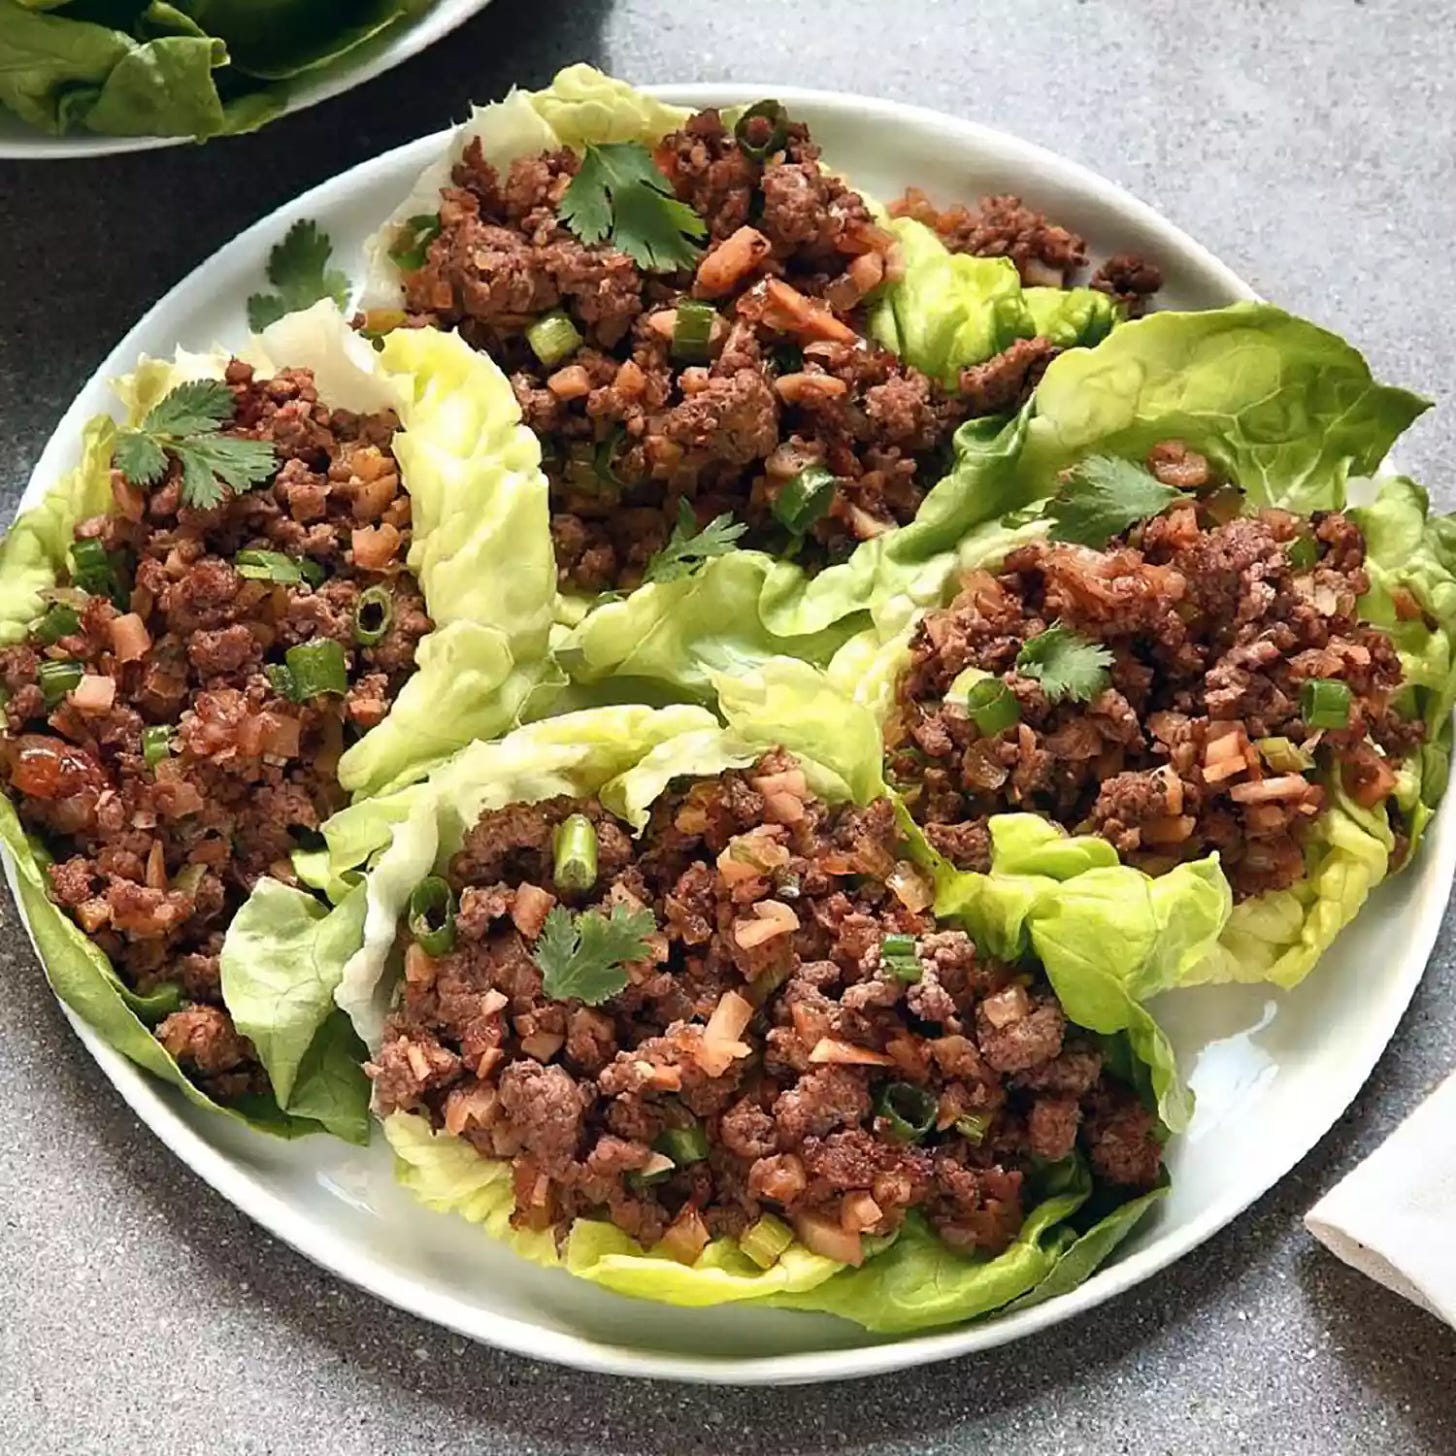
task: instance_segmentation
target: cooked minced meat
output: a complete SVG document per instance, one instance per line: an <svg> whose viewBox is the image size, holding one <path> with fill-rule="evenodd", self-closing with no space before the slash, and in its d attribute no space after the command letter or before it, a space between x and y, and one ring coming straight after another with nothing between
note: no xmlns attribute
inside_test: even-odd
<svg viewBox="0 0 1456 1456"><path fill-rule="evenodd" d="M409 321L454 327L508 370L528 424L543 438L551 490L552 530L562 585L587 592L633 587L674 528L685 500L699 527L725 511L749 528L742 544L793 553L809 571L846 556L857 543L910 520L941 471L952 432L966 415L1012 411L1027 397L1055 350L1044 340L1018 342L1013 355L988 362L952 393L866 338L864 299L898 266L893 235L876 224L863 198L818 164L819 150L802 124L787 122L783 149L756 161L715 110L706 110L660 142L656 164L710 230L696 270L654 275L606 243L585 245L557 219L561 198L582 164L565 148L516 160L502 178L472 142L441 198L438 233L419 268L403 275ZM821 467L835 483L827 508L796 536L785 527L784 493L807 467ZM556 308L565 311L582 337L580 345L545 367L528 344L527 329ZM675 358L672 339L680 303L713 308L709 355L698 363ZM1085 257L1079 239L1043 228L1069 256Z"/></svg>
<svg viewBox="0 0 1456 1456"><path fill-rule="evenodd" d="M997 574L973 571L950 606L929 615L915 633L892 734L891 769L932 843L962 868L986 869L990 853L985 820L994 813L1026 809L1107 838L1126 860L1154 871L1216 849L1238 899L1289 886L1303 873L1303 837L1326 801L1320 778L1338 772L1352 798L1370 806L1388 796L1397 764L1419 740L1421 729L1391 707L1402 678L1398 655L1388 633L1359 620L1357 600L1368 589L1362 534L1340 513L1318 513L1309 521L1276 509L1219 520L1224 492L1182 502L1102 550L1043 542L1012 551ZM1041 683L1016 668L1022 646L1056 624L1111 651L1110 684L1089 701L1050 700ZM1015 700L1018 720L987 735L945 693L968 667L1002 678ZM1150 454L1149 467L1166 483L1195 489L1210 484L1208 463L1177 441L1167 441ZM1304 683L1331 680L1350 701L1345 727L1315 727L1302 718Z"/></svg>
<svg viewBox="0 0 1456 1456"><path fill-rule="evenodd" d="M1088 261L1087 243L1081 236L1049 221L1044 215L1024 205L1018 196L1007 194L983 197L976 211L957 204L940 210L921 189L911 187L889 207L893 215L911 217L933 229L950 251L1012 259L1025 285L1069 288ZM1163 286L1159 266L1131 252L1110 256L1088 279L1089 286L1113 296L1127 316L1136 317L1145 312L1153 295Z"/></svg>
<svg viewBox="0 0 1456 1456"><path fill-rule="evenodd" d="M575 1215L607 1218L646 1245L666 1236L670 1250L690 1262L711 1235L739 1235L766 1212L789 1218L811 1245L854 1257L860 1233L889 1233L915 1208L956 1248L1000 1251L1021 1227L1026 1180L1037 1164L1082 1148L1101 1177L1138 1188L1154 1183L1161 1163L1154 1119L1129 1089L1104 1074L1099 1052L1074 1032L1044 979L982 958L964 932L936 929L927 885L905 860L890 801L834 809L811 797L795 761L776 750L749 770L681 784L659 801L637 841L595 802L562 798L485 813L448 869L459 904L455 947L432 957L411 946L401 998L370 1071L380 1109L417 1112L491 1156L512 1159L518 1226L564 1230ZM596 1006L547 997L536 957L548 913L559 903L578 911L647 907L656 923L651 956L629 967L625 990ZM597 881L582 895L562 891L553 878L553 834L574 813L594 822L599 854ZM884 1110L887 1095L930 1125L921 1138L901 1141Z"/></svg>
<svg viewBox="0 0 1456 1456"><path fill-rule="evenodd" d="M63 585L26 641L0 651L0 678L7 696L0 746L0 776L23 821L49 848L51 896L105 951L129 987L147 995L172 984L185 1006L155 1027L158 1038L207 1090L224 1099L267 1085L251 1049L221 1007L218 957L227 921L258 877L267 872L291 881L290 849L344 802L334 771L349 736L378 723L411 670L416 642L431 627L420 594L402 568L410 536L410 510L390 447L398 423L391 413L359 416L322 405L308 371L286 370L264 381L237 360L226 371L237 409L226 433L270 442L279 466L271 483L203 511L181 504L177 467L147 494L112 472L115 511L80 522L76 542L101 542L116 568L118 600ZM341 645L349 690L294 702L271 681L289 648L326 638ZM316 566L317 586L246 578L234 563L246 549L272 551ZM382 638L367 647L355 642L355 610L364 589L387 591L392 617ZM58 664L76 664L85 675L63 695L45 689ZM75 626L50 642L58 622Z"/></svg>

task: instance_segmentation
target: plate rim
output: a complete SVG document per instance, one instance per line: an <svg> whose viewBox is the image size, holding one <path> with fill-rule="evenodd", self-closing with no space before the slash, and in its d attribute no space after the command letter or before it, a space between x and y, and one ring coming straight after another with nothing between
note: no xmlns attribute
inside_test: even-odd
<svg viewBox="0 0 1456 1456"><path fill-rule="evenodd" d="M395 31L382 33L383 44L361 63L352 63L349 52L295 82L297 90L278 114L270 118L259 131L272 127L291 116L347 92L403 64L483 11L492 0L456 0L456 4L438 4ZM2 110L0 116L22 128L16 135L0 134L0 161L34 162L67 161L204 144L189 136L116 136L83 132L55 137ZM208 141L225 142L230 138L223 134Z"/></svg>
<svg viewBox="0 0 1456 1456"><path fill-rule="evenodd" d="M63 1003L62 1009L88 1051L128 1106L189 1169L265 1230L326 1271L398 1308L486 1345L594 1373L738 1386L799 1384L871 1375L990 1349L1078 1316L1135 1286L1207 1241L1295 1168L1339 1120L1384 1054L1426 969L1447 901L1432 895L1408 923L1401 978L1360 1044L1360 1054L1343 1065L1333 1093L1283 1169L1209 1206L1182 1229L1101 1270L1076 1290L1009 1317L854 1347L758 1356L714 1356L651 1351L532 1324L420 1286L297 1211L189 1125L160 1085L107 1045ZM836 90L734 83L677 83L641 88L675 104L730 105L772 93L793 106L851 107L894 125L909 120L955 136L961 146L991 148L1000 160L1032 166L1037 184L1054 185L1062 179L1094 192L1152 236L1198 264L1237 298L1258 297L1236 273L1171 221L1113 181L1074 160L993 127L928 108ZM354 194L360 173L426 163L451 135L448 128L376 155L286 201L201 262L149 307L82 386L48 440L22 494L23 503L54 478L58 463L73 453L91 386L127 368L168 300L212 270L238 259L258 256L296 217ZM1427 837L1425 853L1449 864L1456 856L1456 808L1443 804ZM13 895L15 866L6 852L3 867ZM17 903L18 917L30 936L30 924Z"/></svg>

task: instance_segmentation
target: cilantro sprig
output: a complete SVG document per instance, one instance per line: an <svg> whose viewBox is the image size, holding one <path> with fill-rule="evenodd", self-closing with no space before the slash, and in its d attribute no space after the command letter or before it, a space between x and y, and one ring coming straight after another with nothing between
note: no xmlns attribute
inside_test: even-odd
<svg viewBox="0 0 1456 1456"><path fill-rule="evenodd" d="M707 235L707 224L691 207L675 198L670 184L645 146L631 141L587 145L580 167L561 199L558 217L582 242L593 244L608 240L646 271L671 271L694 266L699 250L696 243Z"/></svg>
<svg viewBox="0 0 1456 1456"><path fill-rule="evenodd" d="M1130 461L1108 456L1086 456L1068 471L1063 485L1050 502L1045 513L1052 522L1049 535L1054 540L1100 548L1136 524L1161 513L1181 494Z"/></svg>
<svg viewBox="0 0 1456 1456"><path fill-rule="evenodd" d="M656 931L656 922L650 910L614 906L609 917L595 910L577 914L558 904L547 915L533 956L542 973L544 995L555 1000L577 999L588 1005L597 1005L622 991L628 982L626 964L645 959L652 953L646 939Z"/></svg>
<svg viewBox="0 0 1456 1456"><path fill-rule="evenodd" d="M1039 681L1048 699L1054 703L1066 699L1079 702L1089 701L1110 686L1109 668L1114 656L1106 646L1088 641L1058 622L1024 643L1014 663L1021 675Z"/></svg>
<svg viewBox="0 0 1456 1456"><path fill-rule="evenodd" d="M332 298L342 310L347 304L351 284L346 274L329 266L333 247L328 236L311 219L301 219L293 224L282 241L271 249L266 270L267 277L278 292L253 294L247 301L247 314L250 328L257 333L288 313L306 308L324 298Z"/></svg>
<svg viewBox="0 0 1456 1456"><path fill-rule="evenodd" d="M729 512L715 516L699 532L694 511L685 499L680 498L678 504L678 520L668 541L650 558L644 574L644 581L662 583L678 580L690 575L708 559L727 554L747 529L746 524L735 522Z"/></svg>
<svg viewBox="0 0 1456 1456"><path fill-rule="evenodd" d="M222 501L224 485L239 494L272 476L277 466L272 445L263 441L221 435L221 426L233 418L236 406L231 389L219 380L193 380L178 385L152 407L139 425L118 430L111 462L132 485L147 487L157 484L167 472L169 456L181 467L181 497L183 504L200 509L209 509Z"/></svg>

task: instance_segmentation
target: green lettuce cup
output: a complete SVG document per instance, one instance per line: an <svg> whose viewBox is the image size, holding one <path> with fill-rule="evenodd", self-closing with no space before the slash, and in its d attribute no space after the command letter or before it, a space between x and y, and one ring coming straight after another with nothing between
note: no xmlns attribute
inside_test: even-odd
<svg viewBox="0 0 1456 1456"><path fill-rule="evenodd" d="M873 815L902 857L889 916L1008 963L1059 999L1076 1044L1160 1140L1185 1126L1192 1104L1165 1039L1143 1004L1211 948L1228 914L1228 890L1212 860L1155 881L1117 862L1100 840L1071 840L1022 815L997 826L1003 850L988 876L962 876L938 858L886 794L877 725L868 709L843 701L811 666L783 659L719 687L727 727L697 707L589 709L520 728L494 743L474 743L417 784L349 807L324 830L342 917L365 912L358 937L314 935L306 986L326 983L369 1049L377 1105L401 1182L430 1210L461 1215L526 1258L634 1297L694 1308L749 1301L831 1313L885 1334L948 1325L1070 1289L1087 1277L1166 1191L1166 1177L1146 1167L1139 1187L1110 1182L1097 1152L1076 1147L1022 1169L1016 1223L977 1248L945 1241L943 1211L914 1210L860 1236L816 1214L763 1200L753 1220L712 1234L664 1191L664 1225L580 1205L547 1222L532 1216L521 1189L531 1187L532 1133L514 1158L493 1152L472 1111L509 1097L512 1075L541 1086L527 1105L545 1109L568 1082L611 1081L575 1037L618 1013L588 978L631 990L626 969L586 962L608 922L644 914L642 881L601 879L574 899L561 841L572 819L591 819L592 873L633 853L647 854L719 782L762 782L780 814ZM460 1006L459 956L505 955L500 937L535 949L541 991L496 995L470 980L471 1035L486 1034L478 1014L516 1018L480 1077L461 1071L404 1106L399 1082L454 1057L410 1019L423 1004ZM747 962L765 981L733 980L741 988L617 1057L615 1065L645 1067L671 1036L713 1054L706 1067L761 1066L750 1000L796 981L793 967ZM680 1160L642 1148L617 1192L632 1199L695 1165L694 1139L716 1140L724 1106L687 1062L683 1095L712 1110L658 1140ZM263 884L232 927L227 960L299 966L284 919L269 902L281 891ZM529 851L500 849L534 812L559 825L534 873ZM671 918L630 933L661 937L659 954L676 958ZM564 969L556 915L576 923L577 945ZM545 992L556 985L568 1030L553 1036ZM837 1205L843 1219L870 1218L866 1202L846 1193ZM720 1019L741 1001L736 1042L721 1043ZM855 1055L831 1036L816 1043L827 1057ZM729 1071L741 1090L761 1073ZM276 1005L293 998L275 985Z"/></svg>

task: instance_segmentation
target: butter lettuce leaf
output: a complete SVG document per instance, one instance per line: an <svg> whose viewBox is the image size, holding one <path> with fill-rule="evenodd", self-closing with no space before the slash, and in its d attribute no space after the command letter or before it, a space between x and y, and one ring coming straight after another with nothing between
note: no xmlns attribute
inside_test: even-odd
<svg viewBox="0 0 1456 1456"><path fill-rule="evenodd" d="M962 924L991 956L1014 961L1032 955L1039 960L1070 1021L1102 1034L1124 1033L1140 1061L1148 1067L1160 1117L1175 1132L1185 1128L1191 1116L1192 1098L1180 1076L1170 1043L1142 1003L1162 991L1185 983L1213 952L1231 913L1231 892L1214 855L1178 866L1158 878L1120 864L1110 844L1096 836L1073 836L1032 814L996 815L991 821L991 873L959 872L943 864L937 879L936 915Z"/></svg>
<svg viewBox="0 0 1456 1456"><path fill-rule="evenodd" d="M411 501L413 535L408 564L420 583L434 627L417 648L416 668L383 722L345 752L338 769L342 784L358 796L372 795L408 779L472 740L495 737L515 723L546 669L555 582L545 477L541 469L539 440L523 424L509 381L489 358L470 349L458 336L429 330L400 330L387 337L380 364L402 388L399 409L402 428L393 445Z"/></svg>
<svg viewBox="0 0 1456 1456"><path fill-rule="evenodd" d="M1336 335L1265 303L1245 302L1205 312L1162 312L1120 325L1093 349L1068 351L1052 362L1038 387L1024 451L1016 469L1022 502L1052 493L1058 472L1091 452L1140 459L1158 441L1176 436L1204 454L1247 492L1251 502L1305 512L1343 507L1347 478L1372 473L1400 434L1429 404L1409 392L1377 384L1360 354Z"/></svg>
<svg viewBox="0 0 1456 1456"><path fill-rule="evenodd" d="M1184 985L1229 981L1250 982L1266 981L1290 989L1311 972L1321 955L1359 911L1371 891L1388 873L1394 838L1385 804L1369 810L1352 803L1334 775L1326 784L1327 806L1311 825L1305 843L1306 873L1287 890L1266 892L1235 907L1216 947L1178 981Z"/></svg>
<svg viewBox="0 0 1456 1456"><path fill-rule="evenodd" d="M950 252L928 226L904 216L888 223L899 243L903 265L900 277L881 288L869 311L870 336L951 391L956 390L960 369L990 359L1017 339L1036 332L1035 320L1025 301L1016 264L1011 259Z"/></svg>

